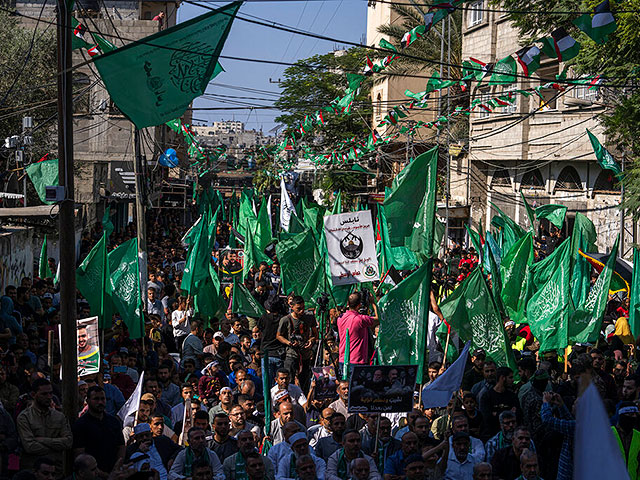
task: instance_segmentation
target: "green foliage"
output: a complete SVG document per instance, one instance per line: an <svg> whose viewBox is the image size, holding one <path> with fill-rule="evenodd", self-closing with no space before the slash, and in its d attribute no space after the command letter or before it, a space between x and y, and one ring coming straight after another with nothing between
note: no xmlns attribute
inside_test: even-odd
<svg viewBox="0 0 640 480"><path fill-rule="evenodd" d="M361 73L367 51L360 48L352 48L344 52L329 53L300 60L293 66L287 68L284 73L284 79L281 83L282 92L280 97L274 104L284 113L275 119L292 129L297 129L307 115L312 116L323 107L328 106L334 99L343 97L347 86L346 73ZM353 137L363 138L371 132L366 120L371 114L371 107L368 98L372 80L367 79L362 83L359 95L355 98L350 114L338 115L322 111L326 122L324 126L316 126L310 136L305 136L305 140L313 138L313 146L318 151L322 149L330 150L340 142Z"/></svg>
<svg viewBox="0 0 640 480"><path fill-rule="evenodd" d="M41 23L36 33L33 47L30 49L34 31L21 26L18 18L5 11L0 11L0 102L0 138L20 134L22 130L22 117L28 115L33 117L33 125L37 126L56 113L57 106L56 73L55 28L46 29ZM25 158L26 162L36 161L53 147L53 141L55 133L55 119L34 132L34 146L30 148L31 158Z"/></svg>
<svg viewBox="0 0 640 480"><path fill-rule="evenodd" d="M262 195L264 195L276 190L279 184L279 178L278 167L271 158L265 155L258 155L256 159L256 171L253 177L253 184L258 192Z"/></svg>
<svg viewBox="0 0 640 480"><path fill-rule="evenodd" d="M536 13L510 13L509 16L523 37L522 44L549 35L553 30L563 25L582 46L580 54L570 63L575 74L593 75L598 73L604 77L606 87L601 89L601 99L607 108L600 118L604 126L608 145L612 153L619 159L622 152L626 157L625 193L625 206L636 218L640 217L640 168L635 160L640 158L640 146L637 141L640 133L640 94L637 90L637 78L640 73L640 16L635 13L615 13L615 10L626 12L640 10L640 0L625 0L612 3L615 19L618 26L617 31L610 35L607 42L601 45L595 43L570 23L579 14L547 15L540 15ZM548 0L543 3L532 0L495 0L494 5L510 10L517 10L521 12L541 11L586 12L599 4L602 0L589 0L585 2L577 2L569 0ZM612 144L617 150L611 149Z"/></svg>
<svg viewBox="0 0 640 480"><path fill-rule="evenodd" d="M343 211L349 211L355 204L356 198L354 195L358 190L362 190L366 188L366 176L362 174L348 170L349 167L340 168L336 167L332 167L322 171L314 187L319 188L323 190L323 198L325 205L333 205L330 200L332 195L340 191Z"/></svg>

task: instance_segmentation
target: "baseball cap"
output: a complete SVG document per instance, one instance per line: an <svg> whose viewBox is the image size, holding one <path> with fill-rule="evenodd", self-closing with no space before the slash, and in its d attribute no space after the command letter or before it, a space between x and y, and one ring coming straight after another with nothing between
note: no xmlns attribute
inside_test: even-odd
<svg viewBox="0 0 640 480"><path fill-rule="evenodd" d="M297 432L290 436L288 442L292 447L296 442L297 442L301 440L307 440L307 438L305 434L301 432Z"/></svg>
<svg viewBox="0 0 640 480"><path fill-rule="evenodd" d="M43 298L53 299L53 295L50 293L48 292L43 295Z"/></svg>
<svg viewBox="0 0 640 480"><path fill-rule="evenodd" d="M155 403L155 398L153 394L149 393L146 393L142 395L141 400L144 401L154 401Z"/></svg>
<svg viewBox="0 0 640 480"><path fill-rule="evenodd" d="M280 401L284 398L289 396L289 392L286 390L280 390L275 394L274 399L274 400L276 403Z"/></svg>
<svg viewBox="0 0 640 480"><path fill-rule="evenodd" d="M134 428L134 434L138 434L142 433L149 432L151 431L150 426L148 423L138 423Z"/></svg>
<svg viewBox="0 0 640 480"><path fill-rule="evenodd" d="M213 338L219 338L223 340L225 339L224 335L221 331L217 331L219 332L214 333Z"/></svg>

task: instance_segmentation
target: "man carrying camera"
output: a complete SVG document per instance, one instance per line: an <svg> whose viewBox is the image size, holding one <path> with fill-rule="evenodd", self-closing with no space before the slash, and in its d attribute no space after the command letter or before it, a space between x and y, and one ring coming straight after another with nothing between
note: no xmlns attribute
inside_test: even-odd
<svg viewBox="0 0 640 480"><path fill-rule="evenodd" d="M308 386L314 352L313 346L318 338L317 322L313 315L305 312L305 303L303 298L299 296L294 296L291 301L291 313L283 317L279 324L276 339L286 347L284 363L284 368L291 372L291 379L297 376L301 387L304 391Z"/></svg>
<svg viewBox="0 0 640 480"><path fill-rule="evenodd" d="M363 292L355 292L348 296L348 310L338 318L337 323L340 342L339 349L339 367L342 371L345 356L346 338L346 333L348 328L350 343L350 352L349 359L351 365L369 365L369 339L370 333L369 329L373 329L379 322L376 304L372 304L374 316L366 315L360 312L363 310Z"/></svg>

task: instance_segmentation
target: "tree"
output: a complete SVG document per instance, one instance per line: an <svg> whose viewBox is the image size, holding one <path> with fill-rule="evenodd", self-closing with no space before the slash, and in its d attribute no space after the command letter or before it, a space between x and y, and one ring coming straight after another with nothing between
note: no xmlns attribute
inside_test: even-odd
<svg viewBox="0 0 640 480"><path fill-rule="evenodd" d="M34 31L23 27L19 22L19 18L5 11L0 12L0 139L22 133L22 116L33 116L34 132L34 145L30 147L31 159L25 158L26 162L35 161L54 147L57 105L55 29L42 24Z"/></svg>
<svg viewBox="0 0 640 480"><path fill-rule="evenodd" d="M540 3L534 0L501 0L496 3L508 10L514 10L518 12L508 14L521 35L524 44L549 35L552 31L562 26L582 45L579 55L569 63L574 73L580 75L602 75L605 84L601 90L601 101L607 107L601 118L609 144L613 144L626 157L625 194L625 207L636 219L640 218L640 167L636 161L640 156L640 144L637 140L640 134L640 96L637 79L640 68L640 17L635 13L640 7L640 0L628 0L616 2L612 6L623 13L614 13L618 28L604 44L597 44L570 23L578 14L567 14L541 15L537 13L543 8L545 12L557 11L559 12L588 11L599 4L602 0L589 0L583 3L567 0L547 0L542 8Z"/></svg>
<svg viewBox="0 0 640 480"><path fill-rule="evenodd" d="M343 211L349 211L354 205L354 193L360 190L366 189L366 175L346 169L349 167L342 167L332 166L322 171L314 187L322 189L324 204L331 205L330 199L332 195L340 191Z"/></svg>
<svg viewBox="0 0 640 480"><path fill-rule="evenodd" d="M300 60L293 66L287 68L284 73L284 79L281 83L282 92L280 97L274 104L284 113L275 119L293 130L298 128L306 115L314 116L316 112L321 111L325 120L325 124L314 127L313 134L304 136L302 141L310 144L317 152L330 151L336 148L340 142L354 137L363 139L371 132L367 120L371 114L371 105L368 99L371 83L369 78L362 83L359 94L355 97L350 113L339 115L320 110L337 98L343 97L348 86L345 73L361 73L366 55L366 50L359 48L352 48L345 51L337 51Z"/></svg>

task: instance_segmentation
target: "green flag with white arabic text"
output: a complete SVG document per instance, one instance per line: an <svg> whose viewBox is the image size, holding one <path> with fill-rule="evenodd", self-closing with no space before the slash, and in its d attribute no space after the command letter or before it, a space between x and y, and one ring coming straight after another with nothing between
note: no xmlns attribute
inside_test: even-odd
<svg viewBox="0 0 640 480"><path fill-rule="evenodd" d="M129 337L134 339L143 337L144 333L142 314L142 303L140 285L140 277L138 265L138 258L137 239L133 238L119 246L108 254L108 263L110 272L110 286L114 308L121 316L129 331Z"/></svg>
<svg viewBox="0 0 640 480"><path fill-rule="evenodd" d="M571 317L569 327L569 341L577 343L582 343L589 342L594 343L598 340L598 336L601 329L602 322L607 304L611 279L616 263L619 241L619 236L618 236L606 264L589 293L583 305L576 305L576 309Z"/></svg>
<svg viewBox="0 0 640 480"><path fill-rule="evenodd" d="M536 219L546 219L555 226L559 229L561 229L564 223L565 218L568 207L563 205L555 204L549 204L540 206L535 209Z"/></svg>
<svg viewBox="0 0 640 480"><path fill-rule="evenodd" d="M471 340L473 349L482 348L490 358L494 360L498 366L507 366L516 371L515 359L506 335L501 318L485 279L480 268L475 268L472 272L440 305L441 312L450 325L459 335L460 339L464 342Z"/></svg>
<svg viewBox="0 0 640 480"><path fill-rule="evenodd" d="M276 254L281 266L281 275L283 292L288 295L291 291L298 295L302 293L306 283L314 269L316 263L315 259L317 256L315 242L313 233L309 228L302 232L290 238L280 240L276 247ZM317 263L322 263L322 259Z"/></svg>
<svg viewBox="0 0 640 480"><path fill-rule="evenodd" d="M500 271L502 282L501 296L505 309L505 313L517 324L524 322L526 315L526 306L531 294L531 289L529 281L530 269L534 259L533 242L532 234L528 233L516 243L502 260L500 267Z"/></svg>
<svg viewBox="0 0 640 480"><path fill-rule="evenodd" d="M107 237L105 231L100 240L91 250L80 265L76 270L76 280L77 288L89 304L90 308L91 314L99 317L99 328L110 328L112 325L112 314L109 275L107 258Z"/></svg>
<svg viewBox="0 0 640 480"><path fill-rule="evenodd" d="M614 172L619 181L622 176L622 170L609 151L603 146L601 144L595 135L593 135L588 129L586 130L593 148L598 163L602 169L608 169Z"/></svg>
<svg viewBox="0 0 640 480"><path fill-rule="evenodd" d="M568 332L569 318L571 311L571 298L570 286L571 280L570 239L566 239L553 253L556 265L548 279L530 299L526 309L527 319L533 334L540 342L540 351L564 349L568 344Z"/></svg>
<svg viewBox="0 0 640 480"><path fill-rule="evenodd" d="M234 2L220 8L96 57L94 62L111 98L117 106L139 129L163 124L182 115L190 105L193 99L203 94L216 69L217 61L241 2Z"/></svg>
<svg viewBox="0 0 640 480"><path fill-rule="evenodd" d="M379 360L382 365L418 365L418 382L422 381L426 343L426 333L429 315L431 272L432 262L425 262L421 267L389 291L378 303L380 314L380 326L377 345Z"/></svg>
<svg viewBox="0 0 640 480"><path fill-rule="evenodd" d="M247 288L241 283L234 282L233 289L232 308L232 312L236 314L243 315L253 318L258 318L267 312L266 311L251 294Z"/></svg>
<svg viewBox="0 0 640 480"><path fill-rule="evenodd" d="M636 246L633 250L633 261L634 267L632 277L632 282L630 291L629 324L633 335L636 339L640 334L640 250Z"/></svg>

